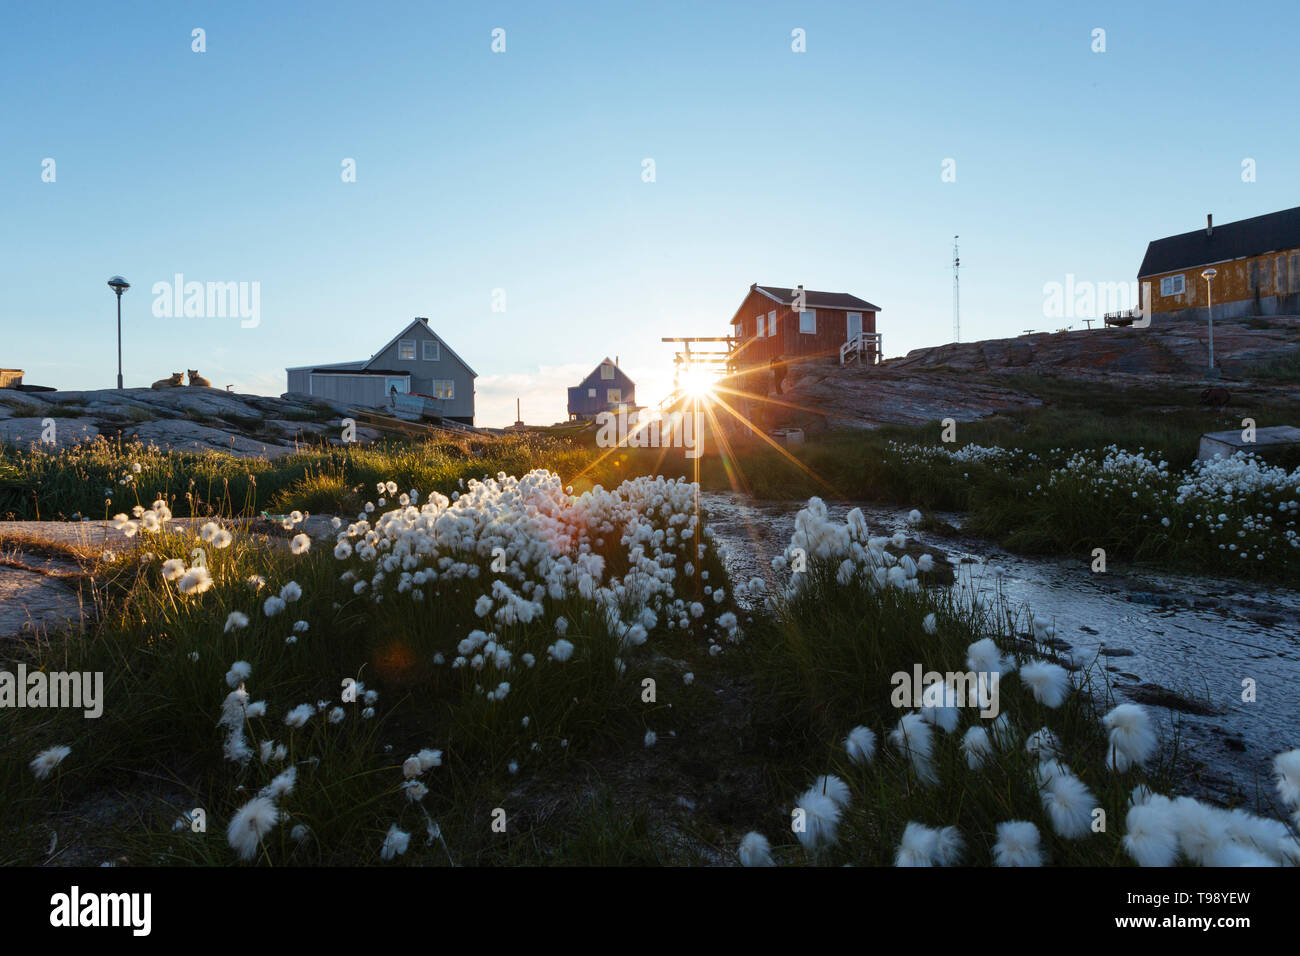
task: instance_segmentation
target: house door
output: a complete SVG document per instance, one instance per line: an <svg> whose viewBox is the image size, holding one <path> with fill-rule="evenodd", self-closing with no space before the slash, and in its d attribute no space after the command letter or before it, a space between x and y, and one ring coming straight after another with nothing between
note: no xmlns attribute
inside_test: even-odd
<svg viewBox="0 0 1300 956"><path fill-rule="evenodd" d="M847 318L846 341L853 339L861 333L863 329L862 322L862 314L859 312L847 312Z"/></svg>

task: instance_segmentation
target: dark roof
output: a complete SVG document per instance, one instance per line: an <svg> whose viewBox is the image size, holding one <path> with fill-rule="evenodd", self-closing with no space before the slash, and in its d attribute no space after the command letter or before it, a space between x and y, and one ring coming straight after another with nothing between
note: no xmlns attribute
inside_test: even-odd
<svg viewBox="0 0 1300 956"><path fill-rule="evenodd" d="M805 289L805 304L810 309L821 308L846 310L881 311L879 307L851 294L815 291ZM762 291L777 299L784 305L791 305L796 290L785 288L755 284L754 288Z"/></svg>
<svg viewBox="0 0 1300 956"><path fill-rule="evenodd" d="M1300 248L1300 207L1289 209L1213 227L1212 234L1207 236L1205 228L1153 241L1149 244L1138 274L1139 278L1236 259L1261 255L1277 251Z"/></svg>
<svg viewBox="0 0 1300 956"><path fill-rule="evenodd" d="M615 371L615 380L635 387L635 382L615 363L606 356L578 385L571 388L579 389L589 387L589 383L600 380L598 377L602 366L608 365L613 367Z"/></svg>
<svg viewBox="0 0 1300 956"><path fill-rule="evenodd" d="M370 369L360 368L351 368L324 367L311 369L311 374L323 374L356 375L409 376L411 372L404 370Z"/></svg>

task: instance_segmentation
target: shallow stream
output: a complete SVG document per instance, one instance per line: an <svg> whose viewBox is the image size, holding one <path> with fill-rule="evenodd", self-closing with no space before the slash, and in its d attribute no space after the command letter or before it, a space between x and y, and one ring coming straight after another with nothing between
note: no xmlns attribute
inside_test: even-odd
<svg viewBox="0 0 1300 956"><path fill-rule="evenodd" d="M984 540L932 535L907 527L906 510L851 502L827 503L831 516L840 521L854 505L862 508L872 535L888 535L898 530L947 554L959 581L991 597L999 588L1009 603L1054 621L1060 652L1109 682L1117 701L1134 700L1149 706L1167 737L1177 731L1182 751L1189 757L1187 790L1222 799L1236 788L1253 803L1258 789L1272 795L1271 761L1278 752L1300 746L1300 593L1286 588L1110 564L1107 573L1093 573L1086 561L1010 555ZM728 570L735 582L758 576L775 583L770 561L787 546L801 502L751 501L739 495L705 492L701 501L716 536L726 545ZM1255 702L1243 702L1243 680L1255 681ZM960 515L937 516L960 528Z"/></svg>

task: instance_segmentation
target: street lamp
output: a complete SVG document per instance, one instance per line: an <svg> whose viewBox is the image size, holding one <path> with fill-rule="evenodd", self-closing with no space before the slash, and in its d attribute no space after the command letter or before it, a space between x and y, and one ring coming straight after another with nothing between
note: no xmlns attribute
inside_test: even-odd
<svg viewBox="0 0 1300 956"><path fill-rule="evenodd" d="M1206 378L1213 379L1219 378L1219 374L1214 365L1213 333L1212 296L1212 280L1217 274L1217 270L1210 268L1202 272L1202 277L1206 280L1207 286L1208 340L1209 358L1209 367Z"/></svg>
<svg viewBox="0 0 1300 956"><path fill-rule="evenodd" d="M107 281L108 286L115 292L117 299L117 324L118 358L117 389L122 391L123 385L121 350L121 298L123 292L130 288L129 282L119 275L115 275Z"/></svg>

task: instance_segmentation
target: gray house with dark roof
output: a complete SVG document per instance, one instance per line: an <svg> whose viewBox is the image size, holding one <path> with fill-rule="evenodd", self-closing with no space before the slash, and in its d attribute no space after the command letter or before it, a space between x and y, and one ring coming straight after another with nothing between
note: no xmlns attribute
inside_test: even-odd
<svg viewBox="0 0 1300 956"><path fill-rule="evenodd" d="M579 384L567 390L567 409L570 421L594 420L601 412L617 412L621 409L630 413L637 408L635 401L635 384L619 367L607 357Z"/></svg>
<svg viewBox="0 0 1300 956"><path fill-rule="evenodd" d="M418 317L367 360L287 368L288 392L310 395L360 407L397 407L473 426L476 373L429 327L427 318Z"/></svg>
<svg viewBox="0 0 1300 956"><path fill-rule="evenodd" d="M1152 317L1205 319L1211 292L1215 318L1279 314L1300 314L1300 207L1216 226L1208 215L1205 228L1152 241L1137 274L1144 296L1149 294ZM1216 272L1209 284L1202 274L1211 267Z"/></svg>

